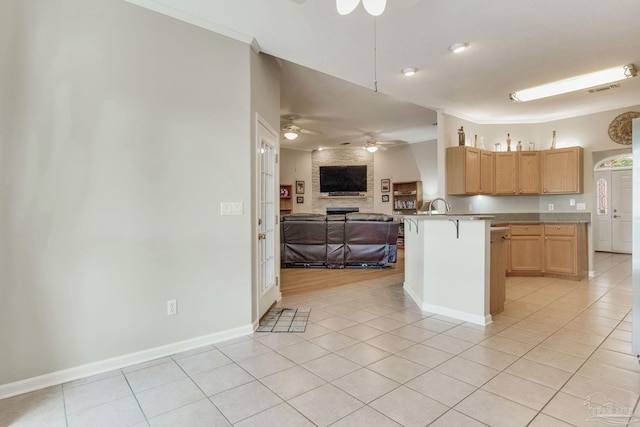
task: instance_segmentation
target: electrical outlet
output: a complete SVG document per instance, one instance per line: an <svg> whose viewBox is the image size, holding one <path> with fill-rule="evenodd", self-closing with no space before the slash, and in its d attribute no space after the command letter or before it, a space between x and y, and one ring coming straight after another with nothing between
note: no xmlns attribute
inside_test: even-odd
<svg viewBox="0 0 640 427"><path fill-rule="evenodd" d="M553 211L554 209L554 204L548 204L548 209L549 211Z"/></svg>
<svg viewBox="0 0 640 427"><path fill-rule="evenodd" d="M571 206L575 206L576 204L576 200L574 199L570 199L569 201L569 205Z"/></svg>
<svg viewBox="0 0 640 427"><path fill-rule="evenodd" d="M175 300L170 300L168 301L167 302L167 315L176 315L177 313L177 301Z"/></svg>
<svg viewBox="0 0 640 427"><path fill-rule="evenodd" d="M471 212L473 211L473 207L472 204L469 204L468 207L468 211Z"/></svg>

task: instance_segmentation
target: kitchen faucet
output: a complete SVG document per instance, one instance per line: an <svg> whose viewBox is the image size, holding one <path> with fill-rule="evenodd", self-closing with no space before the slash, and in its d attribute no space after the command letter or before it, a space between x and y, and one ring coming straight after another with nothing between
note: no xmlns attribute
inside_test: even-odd
<svg viewBox="0 0 640 427"><path fill-rule="evenodd" d="M443 198L439 197L430 201L429 204L428 213L430 217L432 214L432 209L435 204L435 202L439 200L445 203L445 213L451 211L451 205Z"/></svg>

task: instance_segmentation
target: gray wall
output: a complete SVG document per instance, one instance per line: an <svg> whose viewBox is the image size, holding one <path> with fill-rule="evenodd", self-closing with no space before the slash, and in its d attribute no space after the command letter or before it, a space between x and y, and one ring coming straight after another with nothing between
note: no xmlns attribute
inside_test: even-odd
<svg viewBox="0 0 640 427"><path fill-rule="evenodd" d="M240 327L251 325L252 209L254 184L251 131L254 111L264 107L251 102L252 94L273 77L251 80L251 47L122 1L102 0L6 0L1 5L0 22L2 63L0 107L0 303L0 385L35 376ZM220 216L220 202L243 202L245 215ZM178 316L166 316L166 301L178 300ZM275 113L262 113L278 127L278 99L273 97Z"/></svg>

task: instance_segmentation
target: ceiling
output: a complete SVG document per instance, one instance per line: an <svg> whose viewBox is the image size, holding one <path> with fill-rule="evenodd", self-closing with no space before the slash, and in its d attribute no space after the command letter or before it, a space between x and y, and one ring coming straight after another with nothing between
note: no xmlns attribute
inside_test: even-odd
<svg viewBox="0 0 640 427"><path fill-rule="evenodd" d="M296 126L322 132L318 135L302 135L293 142L283 141L282 147L304 149L341 146L344 142L362 146L370 135L380 140L398 140L407 143L436 139L436 109L477 123L535 123L640 105L640 76L621 82L619 88L591 94L583 91L525 103L514 103L508 98L509 92L618 65L634 64L640 69L640 0L535 0L389 0L385 12L376 19L366 13L361 5L350 15L340 16L333 0L127 0L253 45L262 52L281 59L282 71L281 114L297 114ZM454 55L447 47L456 42L469 42L469 50ZM401 75L400 69L415 66L419 72L409 78Z"/></svg>

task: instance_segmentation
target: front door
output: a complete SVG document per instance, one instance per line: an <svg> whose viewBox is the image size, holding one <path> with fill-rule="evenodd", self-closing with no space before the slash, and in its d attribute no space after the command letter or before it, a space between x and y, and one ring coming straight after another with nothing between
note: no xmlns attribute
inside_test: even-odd
<svg viewBox="0 0 640 427"><path fill-rule="evenodd" d="M278 140L276 133L258 118L257 123L257 163L258 172L257 211L258 249L257 284L258 308L257 318L261 318L271 306L275 302L281 297L277 281L278 271L278 255L276 246L279 241L276 210L280 208L274 203L280 199L276 198L278 190L277 147Z"/></svg>
<svg viewBox="0 0 640 427"><path fill-rule="evenodd" d="M632 220L632 169L605 169L594 171L594 189L596 209L594 219L594 247L596 251L631 253L632 241L632 232L631 228Z"/></svg>
<svg viewBox="0 0 640 427"><path fill-rule="evenodd" d="M622 170L611 170L611 206L612 216L611 220L612 252L631 253L632 249L632 169L626 169Z"/></svg>

